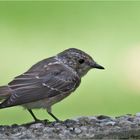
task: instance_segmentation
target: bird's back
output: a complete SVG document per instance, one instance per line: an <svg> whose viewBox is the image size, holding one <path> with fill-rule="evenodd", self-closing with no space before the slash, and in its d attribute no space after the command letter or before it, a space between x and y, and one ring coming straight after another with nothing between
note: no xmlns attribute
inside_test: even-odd
<svg viewBox="0 0 140 140"><path fill-rule="evenodd" d="M12 91L6 99L0 106L0 108L11 107L11 106L27 104L28 103L35 102L43 99L47 99L49 102L49 104L52 100L52 104L56 103L56 102L61 100L65 97L66 97L78 87L80 83L80 79L79 76L66 66L61 63L56 61L57 60L52 59L49 62L46 58L46 60L41 61L28 70L27 72L19 76L18 76L12 81L8 84L8 88Z"/></svg>

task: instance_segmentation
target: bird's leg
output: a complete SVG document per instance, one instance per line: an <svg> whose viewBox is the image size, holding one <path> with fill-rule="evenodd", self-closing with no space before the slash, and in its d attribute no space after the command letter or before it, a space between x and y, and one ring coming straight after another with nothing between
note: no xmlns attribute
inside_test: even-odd
<svg viewBox="0 0 140 140"><path fill-rule="evenodd" d="M53 113L52 115L51 108L52 107L48 107L47 110L48 114L53 117L56 121L60 121L56 116L55 117Z"/></svg>
<svg viewBox="0 0 140 140"><path fill-rule="evenodd" d="M36 117L30 108L29 110L28 108L29 113L31 114L35 121L35 122L42 121L37 118Z"/></svg>
<svg viewBox="0 0 140 140"><path fill-rule="evenodd" d="M47 113L52 116L56 121L61 121L59 119L50 112Z"/></svg>

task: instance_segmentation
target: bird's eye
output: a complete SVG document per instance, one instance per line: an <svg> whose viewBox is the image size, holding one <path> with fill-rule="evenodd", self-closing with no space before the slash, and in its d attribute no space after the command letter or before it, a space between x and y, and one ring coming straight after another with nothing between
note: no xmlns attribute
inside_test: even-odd
<svg viewBox="0 0 140 140"><path fill-rule="evenodd" d="M82 64L83 64L85 60L83 59L79 59L79 63Z"/></svg>

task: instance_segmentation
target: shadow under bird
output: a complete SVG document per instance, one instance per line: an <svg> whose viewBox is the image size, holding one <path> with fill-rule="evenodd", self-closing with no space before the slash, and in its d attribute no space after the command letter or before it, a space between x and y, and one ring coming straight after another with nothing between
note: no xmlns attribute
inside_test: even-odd
<svg viewBox="0 0 140 140"><path fill-rule="evenodd" d="M1 86L0 89L0 101L1 99L0 109L14 106L21 105L28 110L36 122L40 120L36 117L32 111L32 109L39 108L43 108L47 110L48 114L50 114L56 121L60 120L52 113L51 109L52 105L62 100L71 94L80 85L81 79L89 70L94 68L101 69L105 69L101 65L97 64L88 54L78 49L74 48L70 48L70 49L65 50L57 55L43 60L39 62L34 65L26 72L14 78L15 79L7 84L9 85Z"/></svg>

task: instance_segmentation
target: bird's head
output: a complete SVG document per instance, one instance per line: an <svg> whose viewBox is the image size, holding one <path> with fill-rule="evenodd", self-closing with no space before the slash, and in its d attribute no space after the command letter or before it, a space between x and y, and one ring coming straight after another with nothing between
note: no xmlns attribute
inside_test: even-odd
<svg viewBox="0 0 140 140"><path fill-rule="evenodd" d="M57 56L59 59L61 61L66 65L70 67L77 72L80 77L84 76L89 70L95 68L99 69L103 69L105 68L95 62L92 58L91 56L90 56L86 53L78 49L74 48L69 48L71 49L68 49L58 54Z"/></svg>

